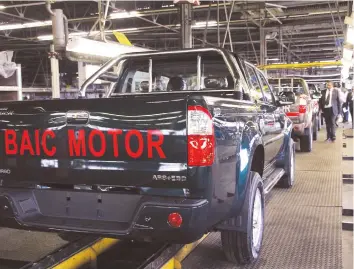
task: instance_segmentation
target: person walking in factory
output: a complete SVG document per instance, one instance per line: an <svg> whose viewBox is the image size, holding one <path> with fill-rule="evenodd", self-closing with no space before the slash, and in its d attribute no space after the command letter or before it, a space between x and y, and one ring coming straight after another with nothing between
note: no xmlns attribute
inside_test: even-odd
<svg viewBox="0 0 354 269"><path fill-rule="evenodd" d="M352 127L354 130L354 120L353 113L354 115L353 106L353 102L354 94L353 96L354 87L353 85L352 90L349 90L347 95L346 102L348 105L349 112L351 116L352 123Z"/></svg>
<svg viewBox="0 0 354 269"><path fill-rule="evenodd" d="M327 90L322 92L323 93L320 100L320 107L324 114L326 126L327 133L327 137L326 142L334 142L336 139L336 121L337 117L341 111L342 103L341 99L342 99L340 95L339 90L334 88L333 82L329 81L326 83L327 89Z"/></svg>

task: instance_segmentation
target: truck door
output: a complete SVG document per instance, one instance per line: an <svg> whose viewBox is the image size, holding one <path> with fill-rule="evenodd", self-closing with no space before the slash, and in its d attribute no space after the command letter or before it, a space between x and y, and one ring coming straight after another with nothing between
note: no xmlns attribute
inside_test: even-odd
<svg viewBox="0 0 354 269"><path fill-rule="evenodd" d="M251 98L257 103L258 109L258 123L260 131L262 134L264 146L265 154L265 166L271 163L275 156L275 152L272 143L273 134L272 133L272 128L274 128L275 122L274 114L272 110L268 103L264 101L265 99L264 95L262 91L262 87L260 83L255 69L250 65L246 63L246 73L250 87L251 91L250 90Z"/></svg>
<svg viewBox="0 0 354 269"><path fill-rule="evenodd" d="M272 158L273 159L278 155L281 149L283 143L284 137L285 119L283 114L280 108L276 106L275 97L269 84L267 80L260 70L255 69L259 79L262 89L264 99L261 105L261 109L265 111L268 119L267 126L270 137L270 143Z"/></svg>

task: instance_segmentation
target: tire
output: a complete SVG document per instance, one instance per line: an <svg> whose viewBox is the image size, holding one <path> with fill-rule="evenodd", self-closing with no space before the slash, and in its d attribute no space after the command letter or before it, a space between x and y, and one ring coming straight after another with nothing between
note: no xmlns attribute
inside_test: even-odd
<svg viewBox="0 0 354 269"><path fill-rule="evenodd" d="M286 188L290 188L294 185L295 177L295 144L291 138L288 147L288 153L284 168L285 172L284 176L280 179L279 184L281 187Z"/></svg>
<svg viewBox="0 0 354 269"><path fill-rule="evenodd" d="M317 128L318 124L318 120L316 116L314 119L313 126L312 124L313 128L312 127L313 131L313 141L316 141L318 136L318 126Z"/></svg>
<svg viewBox="0 0 354 269"><path fill-rule="evenodd" d="M242 265L243 264L249 264L257 260L260 254L262 243L264 228L264 194L262 184L262 180L259 174L255 172L251 172L249 180L252 182L257 179L256 187L252 189L247 214L247 232L224 230L221 231L221 241L223 250L228 261ZM236 226L236 218L232 218L228 220L228 226Z"/></svg>
<svg viewBox="0 0 354 269"><path fill-rule="evenodd" d="M313 139L312 136L313 135L312 126L307 128L306 128L303 136L301 136L300 141L300 148L302 152L311 152L312 150Z"/></svg>

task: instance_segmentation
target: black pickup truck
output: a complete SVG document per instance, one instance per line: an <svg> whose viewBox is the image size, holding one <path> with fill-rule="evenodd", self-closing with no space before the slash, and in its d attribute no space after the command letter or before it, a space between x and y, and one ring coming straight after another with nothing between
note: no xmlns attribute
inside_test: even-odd
<svg viewBox="0 0 354 269"><path fill-rule="evenodd" d="M230 262L249 263L258 258L261 247L264 223L264 197L277 183L289 189L294 183L294 144L291 136L292 124L281 108L289 103L278 99L273 93L264 75L256 68L228 51L213 48L127 54L109 61L83 85L81 98L73 100L50 100L0 103L0 219L3 226L24 228L32 230L59 231L96 234L101 236L149 241L164 241L174 243L187 243L197 240L209 231L220 231L224 251ZM106 99L86 99L84 92L93 85L106 87L109 93Z"/></svg>

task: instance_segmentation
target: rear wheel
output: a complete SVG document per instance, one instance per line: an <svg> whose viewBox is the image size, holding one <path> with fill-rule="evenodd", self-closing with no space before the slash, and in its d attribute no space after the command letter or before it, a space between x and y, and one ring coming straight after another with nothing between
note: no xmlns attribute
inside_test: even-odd
<svg viewBox="0 0 354 269"><path fill-rule="evenodd" d="M293 186L295 179L295 144L292 139L291 139L289 143L288 153L284 168L285 172L284 176L280 179L280 186L284 188L290 188Z"/></svg>
<svg viewBox="0 0 354 269"><path fill-rule="evenodd" d="M313 128L312 128L313 130L313 140L315 141L317 140L318 132L318 120L316 116L314 119L313 126L312 124Z"/></svg>
<svg viewBox="0 0 354 269"><path fill-rule="evenodd" d="M228 260L235 263L242 264L248 264L254 262L259 257L262 243L264 227L264 195L262 187L261 178L259 174L255 172L251 172L250 178L251 182L258 182L257 187L252 190L251 198L248 209L247 232L233 231L225 230L221 232L222 248ZM228 226L236 226L236 218L231 218L228 222Z"/></svg>
<svg viewBox="0 0 354 269"><path fill-rule="evenodd" d="M312 136L313 135L312 126L311 126L307 128L306 128L303 136L301 136L300 141L300 148L302 152L311 152L312 150L313 139Z"/></svg>

